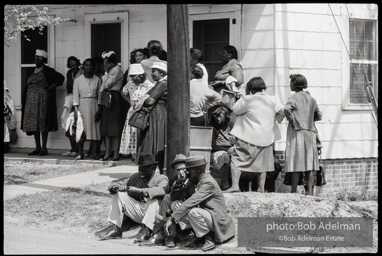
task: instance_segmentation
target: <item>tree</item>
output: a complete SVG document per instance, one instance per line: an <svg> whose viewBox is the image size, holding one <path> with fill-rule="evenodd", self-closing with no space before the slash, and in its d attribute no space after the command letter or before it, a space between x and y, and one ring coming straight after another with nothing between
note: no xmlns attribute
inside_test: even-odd
<svg viewBox="0 0 382 256"><path fill-rule="evenodd" d="M48 15L48 7L43 7L39 8L35 6L31 5L6 5L4 9L4 41L5 45L9 46L6 42L16 42L19 35L24 31L28 29L32 29L33 30L37 28L41 31L39 32L42 33L44 26L53 25L57 25L63 22L70 21L70 19L63 19L59 17L53 17ZM26 36L26 40L30 41L29 40Z"/></svg>

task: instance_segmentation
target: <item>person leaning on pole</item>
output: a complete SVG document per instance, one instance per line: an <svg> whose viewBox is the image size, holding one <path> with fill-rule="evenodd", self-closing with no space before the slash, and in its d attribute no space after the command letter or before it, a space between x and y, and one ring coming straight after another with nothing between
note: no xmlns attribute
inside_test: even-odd
<svg viewBox="0 0 382 256"><path fill-rule="evenodd" d="M141 236L134 241L141 242L150 238L153 234L152 230L154 225L156 215L159 210L160 201L168 191L168 176L162 175L155 171L157 163L151 153L142 153L139 157L137 163L139 167L138 173L134 173L127 179L112 183L108 189L111 195L111 207L108 218L111 225L105 228L100 230L95 233L101 240L118 239L122 238L122 232L128 230L135 222L144 225L144 230Z"/></svg>
<svg viewBox="0 0 382 256"><path fill-rule="evenodd" d="M204 237L205 241L201 251L207 251L215 248L217 243L221 243L231 238L235 235L235 225L232 219L227 213L227 209L225 199L221 190L215 179L205 170L207 163L203 156L193 156L187 158L185 162L186 166L186 170L189 174L190 180L193 184L197 184L194 193L175 210L165 224L165 232L168 233L169 229L173 222L178 223L182 222L187 223L191 226L196 236L191 236L184 246L189 247L194 246L198 239Z"/></svg>

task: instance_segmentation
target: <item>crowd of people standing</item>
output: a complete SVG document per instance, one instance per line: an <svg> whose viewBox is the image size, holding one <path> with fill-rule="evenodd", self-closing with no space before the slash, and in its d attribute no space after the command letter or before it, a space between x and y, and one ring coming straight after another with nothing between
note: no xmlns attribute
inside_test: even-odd
<svg viewBox="0 0 382 256"><path fill-rule="evenodd" d="M225 181L225 192L240 192L239 181L242 172L255 173L258 177L258 191L263 193L266 173L274 170L274 142L281 138L278 124L286 117L289 122L287 134L286 153L286 172L292 172L292 192L296 191L301 172L309 185L313 184L311 171L318 170L317 133L314 122L321 119L321 113L314 98L305 90L308 84L306 78L299 74L290 76L291 91L297 92L287 99L287 104L283 105L273 96L267 94L265 81L260 77L254 77L244 86L243 66L239 63L237 50L234 46L228 45L222 48L220 54L223 65L209 82L207 70L202 63L204 53L198 49L190 48L190 125L203 126L212 126L215 122L211 159L212 166L222 173L226 173L229 168L232 181L229 188ZM79 114L83 120L83 126L86 139L89 143L89 150L85 153L83 141L75 141L74 137L69 137L70 150L62 155L75 157L80 160L90 156L94 159L119 161L121 155L130 156L135 160L143 153L150 153L158 163L159 170L163 174L167 124L167 54L158 40L150 40L145 48L136 49L131 53L130 66L124 73L119 65L114 51L105 51L100 58L87 59L82 63L74 56L68 57L66 80L67 94L61 119L62 128L68 129L67 120L71 113L77 119ZM36 147L29 155L47 155L47 133L57 131L55 88L63 84L65 77L53 69L45 65L47 58L47 51L37 49L35 56L35 70L28 78L23 101L21 129L30 135L34 135ZM136 111L146 111L149 115L150 124L147 129L139 130L129 125L130 118ZM105 154L101 155L100 147L103 141L105 148ZM307 188L307 193L312 194L311 189ZM216 114L217 107L222 114ZM221 179L227 181L227 176Z"/></svg>

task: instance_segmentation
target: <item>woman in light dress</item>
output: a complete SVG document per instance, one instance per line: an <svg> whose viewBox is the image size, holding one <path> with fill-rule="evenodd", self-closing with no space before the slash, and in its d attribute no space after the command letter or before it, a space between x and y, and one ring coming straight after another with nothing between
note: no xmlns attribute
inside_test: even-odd
<svg viewBox="0 0 382 256"><path fill-rule="evenodd" d="M137 139L137 129L127 124L131 116L135 111L132 106L137 103L141 97L147 93L154 85L154 84L147 80L144 70L141 64L135 63L137 64L131 64L129 68L129 74L128 83L124 87L121 94L124 99L129 102L131 106L127 114L126 119L121 138L121 142L119 150L120 154L128 155L132 155L132 159L136 159Z"/></svg>

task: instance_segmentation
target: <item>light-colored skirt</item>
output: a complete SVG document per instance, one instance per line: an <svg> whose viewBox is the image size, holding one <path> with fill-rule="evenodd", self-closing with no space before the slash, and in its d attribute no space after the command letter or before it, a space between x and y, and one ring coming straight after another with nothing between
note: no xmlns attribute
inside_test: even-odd
<svg viewBox="0 0 382 256"><path fill-rule="evenodd" d="M98 110L98 103L96 98L80 98L79 109L79 110L83 117L85 134L86 134L86 140L99 140L101 139L100 126L100 121L96 122L95 121L95 115Z"/></svg>
<svg viewBox="0 0 382 256"><path fill-rule="evenodd" d="M249 172L253 172L257 173L268 172L274 171L274 163L273 148L273 144L265 147L262 147L251 144L239 139L238 138L234 146L230 164L231 168L242 171Z"/></svg>
<svg viewBox="0 0 382 256"><path fill-rule="evenodd" d="M285 172L302 172L314 170L319 170L319 164L318 153L317 149L316 136L315 132L307 130L295 130L293 126L289 123L287 131L286 147L285 154Z"/></svg>
<svg viewBox="0 0 382 256"><path fill-rule="evenodd" d="M119 153L128 155L129 154L136 154L137 133L137 129L128 125L129 120L134 111L132 107L131 106L127 114L124 126L121 137L121 141L120 146Z"/></svg>

